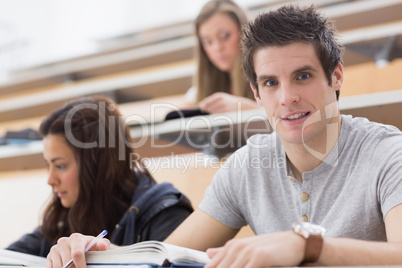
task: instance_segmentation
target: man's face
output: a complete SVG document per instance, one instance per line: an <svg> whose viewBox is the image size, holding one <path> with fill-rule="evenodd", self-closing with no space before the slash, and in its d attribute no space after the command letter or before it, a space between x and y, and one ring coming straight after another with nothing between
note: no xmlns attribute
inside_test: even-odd
<svg viewBox="0 0 402 268"><path fill-rule="evenodd" d="M260 98L258 98L256 90L252 88L257 99L258 103L264 107L271 125L278 134L283 143L325 142L327 125L332 122L340 122L336 98L335 91L340 89L343 78L343 72L341 64L335 69L332 75L332 86L329 86L323 69L318 59L312 44L304 43L295 43L282 47L266 47L256 51L254 55L254 66L257 77Z"/></svg>

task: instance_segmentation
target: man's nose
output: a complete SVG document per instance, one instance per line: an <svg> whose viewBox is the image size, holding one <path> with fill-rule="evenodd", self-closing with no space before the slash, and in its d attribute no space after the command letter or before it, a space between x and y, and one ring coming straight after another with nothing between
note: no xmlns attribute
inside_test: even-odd
<svg viewBox="0 0 402 268"><path fill-rule="evenodd" d="M282 105L289 106L293 104L293 103L297 103L300 99L299 93L298 93L297 89L286 83L282 83L281 86L281 91L280 104Z"/></svg>

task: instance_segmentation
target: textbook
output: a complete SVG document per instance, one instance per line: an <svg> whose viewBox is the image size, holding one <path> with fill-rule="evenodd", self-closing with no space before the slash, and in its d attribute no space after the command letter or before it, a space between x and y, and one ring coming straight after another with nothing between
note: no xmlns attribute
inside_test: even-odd
<svg viewBox="0 0 402 268"><path fill-rule="evenodd" d="M90 251L86 253L86 260L88 268L89 267L120 266L130 266L143 265L146 267L202 267L210 260L205 252L177 246L157 241L145 241L142 242L105 251Z"/></svg>
<svg viewBox="0 0 402 268"><path fill-rule="evenodd" d="M46 265L46 258L19 252L4 249L0 249L0 267L18 266L29 267L45 267Z"/></svg>

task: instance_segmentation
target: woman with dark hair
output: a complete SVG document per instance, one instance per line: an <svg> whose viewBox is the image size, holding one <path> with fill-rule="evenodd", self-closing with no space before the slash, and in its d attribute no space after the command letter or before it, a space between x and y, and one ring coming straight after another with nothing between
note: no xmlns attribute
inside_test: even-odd
<svg viewBox="0 0 402 268"><path fill-rule="evenodd" d="M240 39L241 27L248 22L246 12L232 0L211 0L205 4L195 20L195 31L197 39L196 54L196 58L197 72L195 77L194 86L188 90L185 97L188 102L197 103L203 112L214 113L218 113L235 111L240 108L238 106L241 102L241 109L252 109L258 108L251 89L241 69L241 58Z"/></svg>
<svg viewBox="0 0 402 268"><path fill-rule="evenodd" d="M115 104L105 97L89 97L76 100L55 111L42 121L40 128L44 146L44 158L49 170L48 184L53 188L52 199L45 209L41 225L35 229L33 233L25 235L19 240L11 244L7 249L46 257L52 245L56 244L59 238L78 232L97 236L104 228L110 232L107 237L115 245L126 245L146 240L164 240L193 210L188 199L169 183L157 184L132 150L129 130Z"/></svg>

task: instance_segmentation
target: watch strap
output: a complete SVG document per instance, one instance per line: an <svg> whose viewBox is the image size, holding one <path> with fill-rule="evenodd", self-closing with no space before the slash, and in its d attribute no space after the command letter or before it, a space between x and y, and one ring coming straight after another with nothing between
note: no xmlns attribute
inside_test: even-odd
<svg viewBox="0 0 402 268"><path fill-rule="evenodd" d="M317 261L321 253L323 244L323 239L322 235L314 235L310 234L306 240L304 259L302 263L312 263Z"/></svg>

